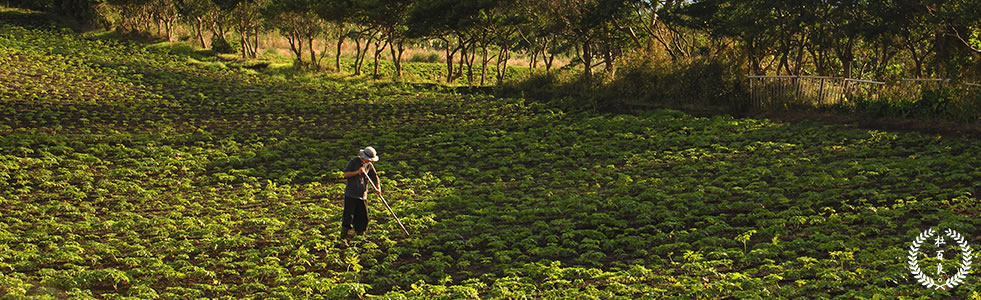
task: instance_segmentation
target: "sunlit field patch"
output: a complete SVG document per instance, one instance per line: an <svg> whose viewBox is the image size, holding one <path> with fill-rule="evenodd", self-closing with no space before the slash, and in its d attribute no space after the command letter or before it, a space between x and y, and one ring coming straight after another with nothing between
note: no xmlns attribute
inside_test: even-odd
<svg viewBox="0 0 981 300"><path fill-rule="evenodd" d="M370 296L436 298L688 298L897 297L969 297L978 289L976 273L951 292L922 289L910 276L904 259L912 238L927 227L954 228L976 244L979 209L976 197L981 185L981 143L923 135L722 116L701 118L670 110L628 115L562 111L517 99L400 84L380 84L309 77L290 79L192 61L167 47L147 47L137 43L82 38L70 33L0 24L0 292L13 296L257 297L346 298ZM377 162L387 199L412 235L407 238L377 200L369 198L370 231L343 248L337 239L344 186L340 170L358 149L374 145L383 159Z"/></svg>

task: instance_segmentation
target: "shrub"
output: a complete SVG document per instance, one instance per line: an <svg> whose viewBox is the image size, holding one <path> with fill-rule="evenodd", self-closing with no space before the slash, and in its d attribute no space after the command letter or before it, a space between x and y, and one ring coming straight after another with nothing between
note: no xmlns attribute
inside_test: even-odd
<svg viewBox="0 0 981 300"><path fill-rule="evenodd" d="M698 59L688 62L660 62L643 58L626 65L610 85L614 95L619 95L624 103L631 104L677 107L711 107L734 112L744 112L749 106L747 94L736 75L742 73L730 64L718 59Z"/></svg>
<svg viewBox="0 0 981 300"><path fill-rule="evenodd" d="M232 45L227 39L213 38L211 44L211 49L216 53L225 54L229 54L236 53L237 46Z"/></svg>
<svg viewBox="0 0 981 300"><path fill-rule="evenodd" d="M174 54L189 56L196 54L194 49L190 44L180 42L182 43L172 43L170 52Z"/></svg>
<svg viewBox="0 0 981 300"><path fill-rule="evenodd" d="M414 53L409 60L409 62L426 62L426 59L424 54L420 53Z"/></svg>
<svg viewBox="0 0 981 300"><path fill-rule="evenodd" d="M639 58L631 60L626 60L614 78L604 82L604 72L596 72L592 81L585 80L576 69L560 69L549 74L535 73L523 80L510 84L502 90L569 109L623 110L630 107L638 106L688 108L719 110L736 113L744 112L749 106L747 93L737 78L737 70L722 61L713 59L699 59L684 63L660 61L647 58Z"/></svg>
<svg viewBox="0 0 981 300"><path fill-rule="evenodd" d="M875 117L892 117L930 119L938 119L969 122L977 121L981 112L981 93L976 89L964 88L956 87L939 87L923 89L916 95L912 95L897 93L885 93L876 98L863 97L856 100L853 110L858 113L866 114Z"/></svg>
<svg viewBox="0 0 981 300"><path fill-rule="evenodd" d="M409 62L417 62L434 63L438 62L440 57L437 53L432 53L428 54L422 53L414 53L409 60Z"/></svg>
<svg viewBox="0 0 981 300"><path fill-rule="evenodd" d="M423 53L414 53L409 60L409 62L431 62L429 59L428 55Z"/></svg>

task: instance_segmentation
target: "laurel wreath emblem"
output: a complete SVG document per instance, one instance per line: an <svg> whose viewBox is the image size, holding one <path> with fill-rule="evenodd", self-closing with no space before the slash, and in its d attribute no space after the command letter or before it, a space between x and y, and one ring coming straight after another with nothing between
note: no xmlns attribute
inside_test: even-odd
<svg viewBox="0 0 981 300"><path fill-rule="evenodd" d="M931 228L917 236L910 248L908 258L908 264L914 277L919 283L927 288L942 290L951 289L963 282L970 270L972 255L972 251L963 236L953 229L947 229L944 234L956 241L961 250L962 261L957 273L939 285L934 279L927 276L919 269L917 258L919 253L919 249L923 242L938 233Z"/></svg>

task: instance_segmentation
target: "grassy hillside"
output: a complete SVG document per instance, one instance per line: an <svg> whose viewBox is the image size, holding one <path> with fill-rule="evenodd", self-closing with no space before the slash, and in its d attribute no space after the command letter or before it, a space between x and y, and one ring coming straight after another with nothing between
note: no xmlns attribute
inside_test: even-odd
<svg viewBox="0 0 981 300"><path fill-rule="evenodd" d="M846 127L725 117L697 118L669 109L638 115L568 113L514 99L457 93L447 88L303 77L270 76L190 59L165 48L103 39L90 40L57 30L24 28L6 12L0 30L0 293L12 296L356 298L370 296L425 298L682 298L971 297L979 287L976 270L952 291L927 290L915 282L907 266L907 251L918 234L928 228L953 228L978 245L981 143L914 134L857 130ZM407 238L374 198L369 201L370 231L345 248L337 242L343 187L339 169L363 146L376 146L387 199L412 234ZM922 271L935 277L934 245L923 243L920 256ZM950 277L960 258L952 248L943 264Z"/></svg>

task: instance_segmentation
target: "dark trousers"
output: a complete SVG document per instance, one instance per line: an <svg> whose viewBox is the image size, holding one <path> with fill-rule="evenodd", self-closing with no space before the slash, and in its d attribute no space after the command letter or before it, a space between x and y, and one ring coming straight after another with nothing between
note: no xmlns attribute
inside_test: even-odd
<svg viewBox="0 0 981 300"><path fill-rule="evenodd" d="M342 218L342 231L346 231L352 228L359 234L365 233L369 221L366 206L366 201L359 199L345 196L344 208Z"/></svg>

